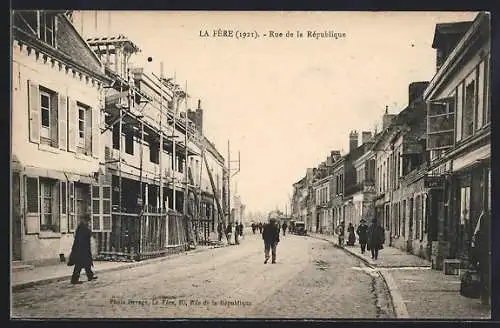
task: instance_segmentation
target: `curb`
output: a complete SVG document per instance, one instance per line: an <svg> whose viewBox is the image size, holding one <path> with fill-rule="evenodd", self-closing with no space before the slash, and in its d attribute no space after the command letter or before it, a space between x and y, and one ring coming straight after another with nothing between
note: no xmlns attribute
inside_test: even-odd
<svg viewBox="0 0 500 328"><path fill-rule="evenodd" d="M409 314L407 310L401 295L398 290L397 285L392 277L389 273L383 272L376 266L375 266L369 261L363 257L354 252L349 249L342 247L338 246L334 241L329 240L325 238L314 236L310 236L310 237L330 242L335 248L341 249L345 252L359 259L369 267L375 270L382 279L388 290L391 298L391 302L396 318L399 319L410 318Z"/></svg>
<svg viewBox="0 0 500 328"><path fill-rule="evenodd" d="M115 267L108 268L99 270L96 270L96 273L101 273L110 272L128 269L147 265L152 264L170 259L174 256L186 255L191 254L199 253L211 248L200 249L196 249L186 252L186 251L168 255L166 256L137 262L133 262ZM67 280L71 278L72 274L67 274L65 275L42 279L14 284L11 285L12 292L19 291L24 289L56 282Z"/></svg>

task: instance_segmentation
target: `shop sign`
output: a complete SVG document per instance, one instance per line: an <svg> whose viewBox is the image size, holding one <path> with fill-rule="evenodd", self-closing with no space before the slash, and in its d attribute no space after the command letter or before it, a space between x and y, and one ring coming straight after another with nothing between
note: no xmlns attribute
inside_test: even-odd
<svg viewBox="0 0 500 328"><path fill-rule="evenodd" d="M440 176L429 176L425 178L425 182L424 184L425 188L443 188L444 186L444 177Z"/></svg>

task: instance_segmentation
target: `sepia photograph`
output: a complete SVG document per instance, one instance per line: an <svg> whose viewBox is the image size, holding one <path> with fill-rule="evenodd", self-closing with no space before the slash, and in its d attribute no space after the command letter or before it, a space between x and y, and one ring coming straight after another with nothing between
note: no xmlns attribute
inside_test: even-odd
<svg viewBox="0 0 500 328"><path fill-rule="evenodd" d="M41 10L11 10L10 38L10 302L10 319L241 319L377 320L400 319L490 320L491 316L492 279L491 222L491 13L475 11L199 11Z"/></svg>

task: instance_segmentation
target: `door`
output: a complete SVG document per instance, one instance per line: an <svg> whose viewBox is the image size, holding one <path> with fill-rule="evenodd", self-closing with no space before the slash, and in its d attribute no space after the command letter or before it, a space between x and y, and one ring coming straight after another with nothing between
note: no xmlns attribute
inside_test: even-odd
<svg viewBox="0 0 500 328"><path fill-rule="evenodd" d="M21 214L20 189L20 177L19 173L13 173L12 176L12 212L11 210L12 216L12 252L13 260L21 260L21 235L22 231L21 222L22 218Z"/></svg>

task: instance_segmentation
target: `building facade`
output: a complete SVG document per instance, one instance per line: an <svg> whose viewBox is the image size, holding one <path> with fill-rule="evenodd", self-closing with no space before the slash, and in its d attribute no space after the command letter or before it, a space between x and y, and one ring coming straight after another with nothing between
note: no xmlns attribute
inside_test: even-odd
<svg viewBox="0 0 500 328"><path fill-rule="evenodd" d="M99 187L100 129L102 122L102 91L110 82L105 73L104 66L78 33L64 12L32 10L13 12L12 67L12 125L15 129L12 134L12 230L13 259L28 262L58 261L60 254L68 256L79 219L92 215L107 222L101 206L104 198L96 197L96 202L92 201L92 186Z"/></svg>
<svg viewBox="0 0 500 328"><path fill-rule="evenodd" d="M437 231L433 239L436 250L432 255L437 268L441 268L443 258L459 258L466 266L470 260L472 236L482 214L489 216L491 209L491 94L490 15L480 12L473 22L442 24L436 26L433 45L437 52L437 71L424 93L424 98L428 105L427 149L430 153L429 174L442 184L441 192L435 196L438 200L435 205L440 215L435 218ZM490 244L489 238L485 243ZM485 229L489 229L488 222Z"/></svg>

